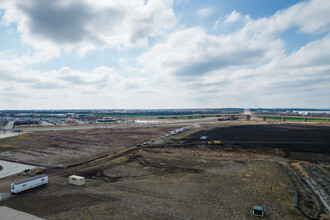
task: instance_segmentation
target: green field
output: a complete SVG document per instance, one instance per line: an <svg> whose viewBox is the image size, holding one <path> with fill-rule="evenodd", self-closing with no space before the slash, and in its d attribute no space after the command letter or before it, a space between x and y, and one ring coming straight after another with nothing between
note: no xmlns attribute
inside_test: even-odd
<svg viewBox="0 0 330 220"><path fill-rule="evenodd" d="M280 117L268 117L265 119L270 120L276 121L280 121L283 119Z"/></svg>
<svg viewBox="0 0 330 220"><path fill-rule="evenodd" d="M304 119L302 118L292 118L286 117L286 121L304 122ZM309 119L308 117L307 122L328 122L328 120L326 119ZM278 121L282 121L282 117L267 117L267 120Z"/></svg>

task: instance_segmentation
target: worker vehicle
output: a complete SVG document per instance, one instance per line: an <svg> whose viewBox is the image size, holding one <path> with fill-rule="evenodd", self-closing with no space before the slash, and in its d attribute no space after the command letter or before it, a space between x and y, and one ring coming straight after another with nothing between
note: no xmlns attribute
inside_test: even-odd
<svg viewBox="0 0 330 220"><path fill-rule="evenodd" d="M209 137L207 136L203 135L205 136L201 136L200 139L201 140L205 140Z"/></svg>
<svg viewBox="0 0 330 220"><path fill-rule="evenodd" d="M44 185L46 185L48 182L48 176L44 174L42 175L40 175L23 180L11 183L11 193L13 194L28 190L34 188Z"/></svg>
<svg viewBox="0 0 330 220"><path fill-rule="evenodd" d="M21 172L17 174L19 175L31 175L31 170L30 169L26 169Z"/></svg>
<svg viewBox="0 0 330 220"><path fill-rule="evenodd" d="M217 140L213 141L209 141L208 144L211 145L220 145L221 143L221 141L215 141Z"/></svg>
<svg viewBox="0 0 330 220"><path fill-rule="evenodd" d="M46 170L43 168L39 168L33 173L36 175L38 175L44 172Z"/></svg>
<svg viewBox="0 0 330 220"><path fill-rule="evenodd" d="M29 176L33 176L38 175L42 173L46 170L44 167L37 167L39 168L27 169L26 169L19 173L18 175Z"/></svg>

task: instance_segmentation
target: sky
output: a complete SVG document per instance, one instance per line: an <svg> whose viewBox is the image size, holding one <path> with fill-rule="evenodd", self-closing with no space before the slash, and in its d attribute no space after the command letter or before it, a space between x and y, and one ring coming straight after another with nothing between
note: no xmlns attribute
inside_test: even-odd
<svg viewBox="0 0 330 220"><path fill-rule="evenodd" d="M0 109L147 109L196 108L330 108L330 0L278 0L274 1L262 0L207 0L201 1L189 0L12 0L0 0Z"/></svg>

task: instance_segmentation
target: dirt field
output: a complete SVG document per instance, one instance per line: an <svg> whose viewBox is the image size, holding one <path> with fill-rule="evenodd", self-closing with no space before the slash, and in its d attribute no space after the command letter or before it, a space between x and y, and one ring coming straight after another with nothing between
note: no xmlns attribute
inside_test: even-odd
<svg viewBox="0 0 330 220"><path fill-rule="evenodd" d="M251 214L252 205L262 205L266 211L266 219L299 219L304 217L295 207L295 190L290 178L281 165L275 162L254 160L244 160L216 158L189 155L193 152L203 154L203 148L197 150L189 151L172 149L153 149L141 151L126 162L115 166L99 167L78 172L77 174L87 177L87 184L84 188L71 187L64 184L67 180L67 176L53 177L51 183L46 188L21 196L5 201L4 205L22 210L49 219L118 219L127 218L132 219L136 218L151 219L163 218L176 219L254 219ZM41 200L37 203L31 202Z"/></svg>
<svg viewBox="0 0 330 220"><path fill-rule="evenodd" d="M326 219L330 216L317 193L319 188L329 195L329 153L324 144L330 140L329 126L300 126L291 124L261 125L254 125L231 127L220 127L188 133L189 137L178 136L169 143L138 149L111 160L107 158L79 166L62 169L50 169L45 172L49 175L49 184L45 187L23 193L1 203L3 205L47 219L219 219L256 219L251 213L254 205L263 206L266 219ZM138 141L143 141L158 136L169 128L157 128L153 130L144 129L132 131L124 129L108 131L98 130L85 131L45 132L33 134L24 140L34 141L43 149L49 149L51 144L57 144L61 149L67 147L75 152L82 150L85 157L89 157L89 153L95 156L97 150L110 152L112 146L118 146L113 152L123 149ZM67 185L68 175L76 174L86 177L86 185L82 187ZM223 145L207 145L199 140L200 135L208 135L209 139L225 141ZM19 147L2 151L16 153L23 149L33 151L25 141L16 140L15 144L20 143ZM0 180L0 192L6 191L10 181L18 177ZM95 141L96 150L87 151L92 146L91 140ZM77 161L76 157L66 157L66 161ZM124 143L119 137L130 136ZM9 145L13 140L0 143ZM315 142L324 142L315 147ZM310 188L309 182L315 187ZM208 124L208 129L213 126ZM39 160L43 158L39 154Z"/></svg>
<svg viewBox="0 0 330 220"><path fill-rule="evenodd" d="M35 132L23 135L5 139L0 139L0 158L15 160L51 166L66 163L72 163L97 157L106 154L112 154L129 147L135 146L136 143L140 143L147 142L153 139L159 138L161 135L165 135L168 131L177 127L146 127L142 128L131 128L99 129L77 130L57 131Z"/></svg>

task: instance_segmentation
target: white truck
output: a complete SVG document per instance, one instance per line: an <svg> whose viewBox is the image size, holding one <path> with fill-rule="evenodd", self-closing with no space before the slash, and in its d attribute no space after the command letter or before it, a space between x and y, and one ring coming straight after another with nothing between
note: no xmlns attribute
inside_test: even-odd
<svg viewBox="0 0 330 220"><path fill-rule="evenodd" d="M11 186L11 192L12 194L17 193L30 189L43 185L47 184L48 182L48 176L44 174L43 175L39 175L34 177L12 183Z"/></svg>

